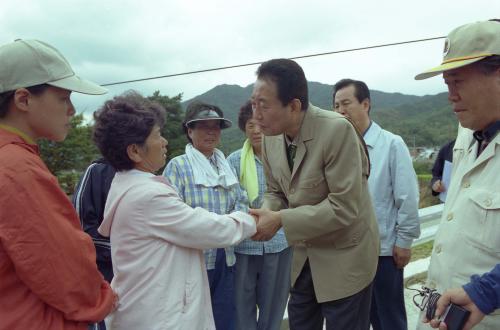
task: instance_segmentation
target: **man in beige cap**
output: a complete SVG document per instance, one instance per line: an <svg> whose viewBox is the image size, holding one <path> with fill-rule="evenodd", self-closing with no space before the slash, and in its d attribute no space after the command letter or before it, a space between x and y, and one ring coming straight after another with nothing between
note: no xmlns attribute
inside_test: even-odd
<svg viewBox="0 0 500 330"><path fill-rule="evenodd" d="M500 20L489 20L465 25L457 28L451 32L445 42L444 59L441 65L416 76L415 79L424 79L442 73L449 90L449 100L461 126L454 148L453 159L454 168L441 223L435 239L428 275L427 286L444 295L438 304L437 317L443 313L444 306L451 301L470 310L471 314L464 329L469 329L476 324L475 329L500 329L500 310L497 309L500 296L500 267L495 267L500 261L500 136L499 132L500 128ZM430 324L434 327L446 328L445 324L434 319ZM480 277L474 274L483 274L489 272L486 276ZM419 328L428 328L428 325L421 324ZM490 314L483 318L484 314Z"/></svg>
<svg viewBox="0 0 500 330"><path fill-rule="evenodd" d="M87 329L89 324L103 319L111 310L116 299L112 290L97 269L95 251L91 238L81 230L78 218L68 198L60 188L56 179L49 171L40 157L36 140L44 138L56 141L64 140L70 127L70 119L76 113L69 97L72 91L90 94L104 94L106 89L77 77L66 59L52 46L36 40L18 40L0 47L0 293L0 329Z"/></svg>

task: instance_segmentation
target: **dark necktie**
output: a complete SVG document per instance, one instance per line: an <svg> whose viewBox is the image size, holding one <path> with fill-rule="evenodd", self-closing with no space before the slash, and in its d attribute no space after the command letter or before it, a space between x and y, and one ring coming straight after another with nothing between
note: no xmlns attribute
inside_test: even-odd
<svg viewBox="0 0 500 330"><path fill-rule="evenodd" d="M478 156L483 152L489 143L490 142L486 140L482 140L479 144L478 149Z"/></svg>
<svg viewBox="0 0 500 330"><path fill-rule="evenodd" d="M297 146L293 144L289 144L287 148L287 159L290 170L291 171L292 171L294 163L294 160L296 152Z"/></svg>

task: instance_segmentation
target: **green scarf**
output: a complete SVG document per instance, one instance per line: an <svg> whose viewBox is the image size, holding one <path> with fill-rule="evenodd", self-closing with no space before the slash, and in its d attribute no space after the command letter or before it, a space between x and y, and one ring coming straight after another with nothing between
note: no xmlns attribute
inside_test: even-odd
<svg viewBox="0 0 500 330"><path fill-rule="evenodd" d="M248 139L246 139L243 146L241 153L240 164L240 182L242 186L246 189L248 196L250 202L253 202L258 196L259 191L257 170L255 162L255 158L252 145Z"/></svg>

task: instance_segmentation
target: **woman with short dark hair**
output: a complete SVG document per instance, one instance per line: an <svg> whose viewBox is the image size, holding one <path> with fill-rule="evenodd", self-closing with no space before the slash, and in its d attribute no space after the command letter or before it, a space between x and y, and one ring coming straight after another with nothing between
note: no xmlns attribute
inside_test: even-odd
<svg viewBox="0 0 500 330"><path fill-rule="evenodd" d="M114 276L111 285L120 297L119 307L106 320L107 327L121 329L215 329L211 308L209 287L201 250L232 245L255 233L255 221L247 214L238 211L227 215L218 215L199 208L192 208L183 202L173 186L164 177L154 175L165 164L168 141L161 136L161 127L164 122L165 110L132 91L107 102L94 116L95 122L94 139L104 157L117 169L107 199L103 221L98 231L105 236L110 236Z"/></svg>

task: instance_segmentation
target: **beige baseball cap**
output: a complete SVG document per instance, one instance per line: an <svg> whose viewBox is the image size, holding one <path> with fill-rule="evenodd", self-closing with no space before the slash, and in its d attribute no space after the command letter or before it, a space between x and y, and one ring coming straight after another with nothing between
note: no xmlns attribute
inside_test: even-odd
<svg viewBox="0 0 500 330"><path fill-rule="evenodd" d="M443 57L443 61L441 65L428 70L415 76L416 80L426 79L441 74L442 72L462 67L469 64L479 61L489 56L500 55L500 22L491 20L492 21L482 21L461 26L453 30L447 37L445 41Z"/></svg>
<svg viewBox="0 0 500 330"><path fill-rule="evenodd" d="M59 51L50 45L38 40L23 40L19 39L13 42L0 46L0 93L42 84L46 84L64 89L86 94L90 94L97 95L104 94L108 91L99 85L76 76L69 63Z"/></svg>

